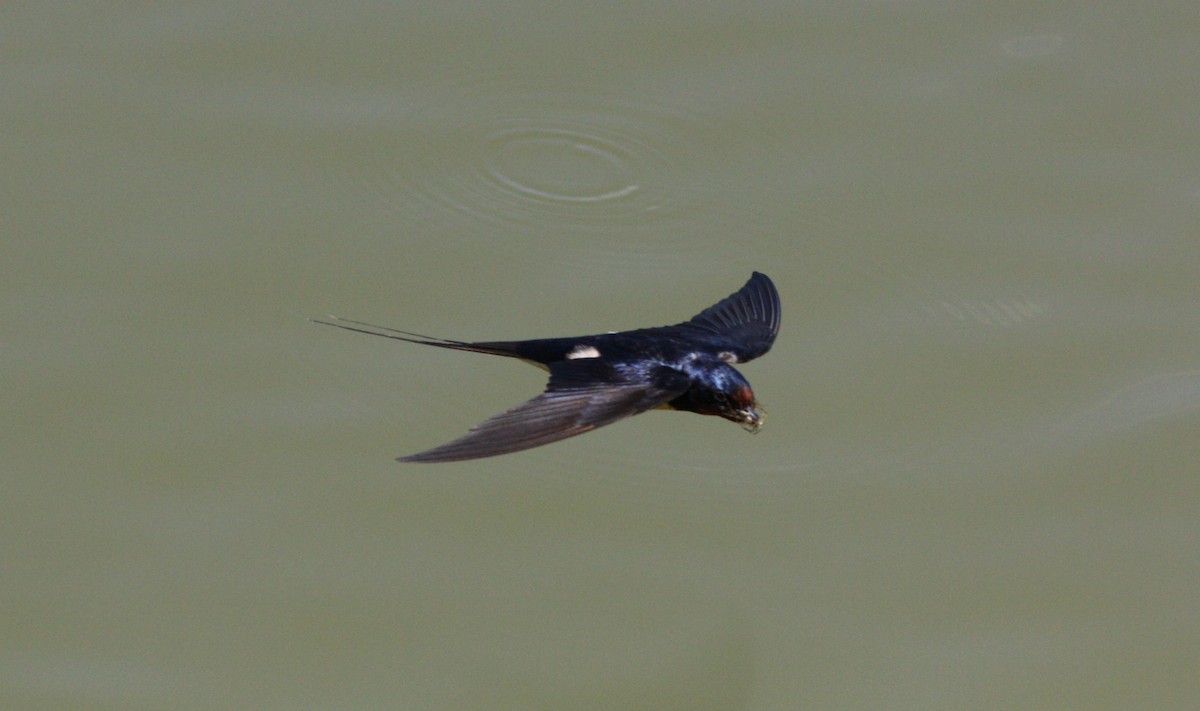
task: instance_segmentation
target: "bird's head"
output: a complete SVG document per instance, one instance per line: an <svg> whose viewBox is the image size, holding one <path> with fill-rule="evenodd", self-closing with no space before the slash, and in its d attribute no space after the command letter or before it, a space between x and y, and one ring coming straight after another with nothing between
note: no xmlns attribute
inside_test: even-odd
<svg viewBox="0 0 1200 711"><path fill-rule="evenodd" d="M718 391L716 396L717 406L715 414L726 419L736 422L749 432L757 434L765 423L766 413L765 408L758 404L751 388L748 386L728 393Z"/></svg>
<svg viewBox="0 0 1200 711"><path fill-rule="evenodd" d="M687 410L701 414L718 416L737 423L751 433L757 433L765 423L766 411L757 401L748 381L732 367L725 366L708 372L683 395L670 404L678 410Z"/></svg>

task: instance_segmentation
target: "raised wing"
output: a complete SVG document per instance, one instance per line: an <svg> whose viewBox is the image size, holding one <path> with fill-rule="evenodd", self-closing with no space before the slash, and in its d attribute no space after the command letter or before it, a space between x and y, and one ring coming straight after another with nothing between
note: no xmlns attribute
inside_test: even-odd
<svg viewBox="0 0 1200 711"><path fill-rule="evenodd" d="M745 362L765 354L771 347L780 327L781 310L780 297L772 281L763 273L753 272L752 276L743 287L733 294L698 314L678 327L700 332L705 336L722 342L724 348L734 354L737 362Z"/></svg>
<svg viewBox="0 0 1200 711"><path fill-rule="evenodd" d="M686 390L689 383L685 374L667 370L636 376L621 373L610 365L589 360L559 361L550 365L551 378L546 391L534 398L476 425L463 437L438 447L398 459L403 462L446 462L482 458L524 450L578 435L664 404Z"/></svg>

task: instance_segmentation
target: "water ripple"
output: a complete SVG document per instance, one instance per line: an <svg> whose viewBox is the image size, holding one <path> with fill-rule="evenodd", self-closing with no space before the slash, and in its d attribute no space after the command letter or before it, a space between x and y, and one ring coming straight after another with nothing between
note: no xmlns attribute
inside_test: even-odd
<svg viewBox="0 0 1200 711"><path fill-rule="evenodd" d="M629 197L638 190L637 175L645 170L637 164L642 154L629 150L637 147L581 129L516 127L510 130L499 131L486 143L484 179L492 180L497 190L511 192L513 199L582 204L617 201Z"/></svg>
<svg viewBox="0 0 1200 711"><path fill-rule="evenodd" d="M519 227L561 221L577 227L643 224L648 219L662 219L707 206L723 189L719 181L688 166L698 161L718 165L716 156L707 158L702 154L721 144L764 145L769 142L763 134L730 134L721 121L637 96L611 95L562 83L501 75L448 84L417 93L419 99L385 105L394 114L375 123L395 125L395 135L369 147L346 178L350 188L410 225L415 222L444 233L458 221Z"/></svg>

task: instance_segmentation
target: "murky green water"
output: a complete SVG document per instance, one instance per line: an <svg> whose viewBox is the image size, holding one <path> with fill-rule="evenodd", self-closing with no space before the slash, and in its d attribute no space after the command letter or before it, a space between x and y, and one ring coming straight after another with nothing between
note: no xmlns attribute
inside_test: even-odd
<svg viewBox="0 0 1200 711"><path fill-rule="evenodd" d="M0 244L6 444L0 515L0 706L17 709L741 709L1188 708L1197 705L1200 573L1200 296L1200 154L1195 139L1198 18L1121 5L944 7L932 3L747 7L744 3L572 8L269 4L75 7L32 5L4 9L4 238ZM655 412L549 448L461 465L404 466L392 458L436 445L541 389L544 375L520 364L339 333L307 322L328 312L463 340L580 334L678 322L734 290L757 268L774 278L784 298L784 328L773 352L743 369L771 414L759 437L716 419Z"/></svg>

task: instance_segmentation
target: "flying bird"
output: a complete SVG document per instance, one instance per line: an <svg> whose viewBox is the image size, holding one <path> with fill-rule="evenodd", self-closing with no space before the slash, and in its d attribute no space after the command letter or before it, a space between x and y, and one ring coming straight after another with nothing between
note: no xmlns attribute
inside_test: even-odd
<svg viewBox="0 0 1200 711"><path fill-rule="evenodd" d="M515 452L559 441L655 408L671 409L718 416L740 424L750 432L758 432L766 418L747 380L732 366L764 355L773 344L780 326L780 299L773 282L765 275L756 271L741 289L686 321L674 325L567 338L468 342L437 338L336 317L315 322L357 332L437 347L518 358L549 371L549 382L543 393L471 428L465 436L431 449L399 458L403 462L447 462L482 458Z"/></svg>

